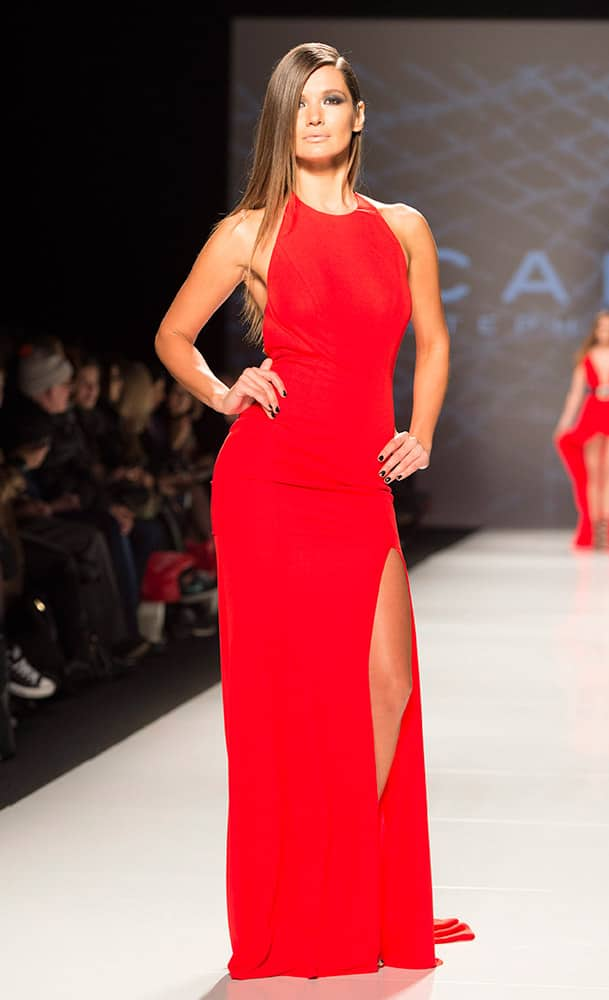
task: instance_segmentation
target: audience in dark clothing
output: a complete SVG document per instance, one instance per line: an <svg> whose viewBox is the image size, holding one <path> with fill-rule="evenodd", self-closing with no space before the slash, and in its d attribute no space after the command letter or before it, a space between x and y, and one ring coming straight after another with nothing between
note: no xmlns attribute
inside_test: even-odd
<svg viewBox="0 0 609 1000"><path fill-rule="evenodd" d="M65 522L89 525L104 535L121 595L126 625L126 640L132 650L137 649L144 653L148 648L138 635L137 617L138 585L134 558L128 538L133 526L133 516L127 505L116 500L104 479L96 479L87 449L86 442L72 408L71 395L73 366L65 356L38 348L34 348L21 354L18 369L18 386L20 393L6 414L8 424L14 426L36 414L48 414L52 429L49 449L44 462L27 476L27 496L48 504L52 514L57 515Z"/></svg>
<svg viewBox="0 0 609 1000"><path fill-rule="evenodd" d="M92 357L73 347L68 349L55 337L44 337L22 346L0 373L8 373L7 405L0 407L0 551L10 692L18 698L47 698L59 691L71 692L71 678L98 675L101 661L126 668L151 648L139 632L140 593L149 558L157 551L186 552L191 542L213 543L209 520L209 483L214 461L230 422L217 413L218 421L158 367L126 359ZM45 651L33 640L36 614L43 610L52 616L50 638Z"/></svg>
<svg viewBox="0 0 609 1000"><path fill-rule="evenodd" d="M3 559L4 628L8 639L12 667L16 672L28 669L22 650L31 654L31 630L35 619L33 597L43 598L51 608L57 625L57 643L51 643L45 651L66 684L84 670L91 669L100 651L99 640L102 636L108 647L121 638L124 624L112 569L103 538L98 532L85 526L75 528L62 522L46 502L34 496L27 497L27 481L44 461L49 450L52 428L50 417L44 411L23 413L20 420L3 421L3 441L5 452L0 468L0 477L5 486L0 492L0 529L4 551L10 553L9 567ZM96 615L88 615L86 609L89 595Z"/></svg>

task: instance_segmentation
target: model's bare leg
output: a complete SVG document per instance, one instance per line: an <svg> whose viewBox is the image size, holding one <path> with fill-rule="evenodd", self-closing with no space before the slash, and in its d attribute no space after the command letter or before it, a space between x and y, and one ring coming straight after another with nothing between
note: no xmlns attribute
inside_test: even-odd
<svg viewBox="0 0 609 1000"><path fill-rule="evenodd" d="M370 688L374 733L378 795L380 799L390 771L397 744L402 717L412 689L411 644L411 626L408 584L400 556L395 548L391 548L385 562L378 592L371 641L369 667Z"/></svg>
<svg viewBox="0 0 609 1000"><path fill-rule="evenodd" d="M602 535L600 540L603 547L609 547L609 436L603 434L602 441L602 446L599 467L599 519L601 527Z"/></svg>
<svg viewBox="0 0 609 1000"><path fill-rule="evenodd" d="M601 487L601 468L604 438L601 434L596 434L583 444L583 453L586 470L587 482L587 501L592 527L592 536L594 544L598 543L599 522L601 517L601 502L602 498Z"/></svg>

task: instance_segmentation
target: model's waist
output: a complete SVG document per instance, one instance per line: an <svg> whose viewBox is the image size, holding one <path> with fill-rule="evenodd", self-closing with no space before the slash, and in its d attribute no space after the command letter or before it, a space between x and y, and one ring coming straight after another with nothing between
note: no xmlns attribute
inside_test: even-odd
<svg viewBox="0 0 609 1000"><path fill-rule="evenodd" d="M277 390L280 408L283 399L292 401L292 409L319 411L326 420L330 410L334 409L337 416L344 416L343 408L346 404L353 409L367 408L370 412L393 403L393 373L388 366L382 367L375 364L364 365L352 361L348 364L340 365L316 358L308 360L300 355L272 357L273 364L269 370L278 375L287 393L287 397L282 397L281 390Z"/></svg>
<svg viewBox="0 0 609 1000"><path fill-rule="evenodd" d="M318 442L328 447L334 447L341 442L366 440L391 433L394 426L394 410L393 397L390 392L369 398L364 390L356 392L351 388L345 391L339 388L327 389L319 384L312 387L286 381L286 398L278 391L273 402L280 409L271 417L267 405L256 401L241 413L231 425L231 432L236 432L238 427L260 428L278 440L286 435L291 438Z"/></svg>
<svg viewBox="0 0 609 1000"><path fill-rule="evenodd" d="M232 424L221 450L224 462L231 460L242 474L292 482L325 482L332 487L340 482L377 488L382 482L378 457L394 434L393 408L380 414L377 407L374 420L360 420L360 414L338 413L333 409L325 422L318 420L316 414L300 414L297 407L293 408L294 398L289 396L280 403L280 413L273 418L260 406L255 404L246 409Z"/></svg>
<svg viewBox="0 0 609 1000"><path fill-rule="evenodd" d="M595 387L589 386L587 388L589 395L601 400L609 401L609 383L602 383Z"/></svg>
<svg viewBox="0 0 609 1000"><path fill-rule="evenodd" d="M266 356L273 361L272 370L289 372L293 377L305 380L315 378L336 382L340 382L364 379L373 379L376 383L392 378L391 359L388 355L384 360L378 357L371 357L354 351L350 353L342 352L334 356L328 353L311 353L281 349L276 351L270 350Z"/></svg>

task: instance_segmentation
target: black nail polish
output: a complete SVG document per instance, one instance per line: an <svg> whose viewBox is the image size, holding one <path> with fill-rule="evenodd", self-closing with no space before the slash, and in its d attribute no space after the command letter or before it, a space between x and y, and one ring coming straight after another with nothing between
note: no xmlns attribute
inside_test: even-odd
<svg viewBox="0 0 609 1000"><path fill-rule="evenodd" d="M384 470L380 470L382 471L379 471L379 476L382 477L385 475Z"/></svg>
<svg viewBox="0 0 609 1000"><path fill-rule="evenodd" d="M382 454L378 456L378 460L381 461L383 461L384 457L384 455Z"/></svg>
<svg viewBox="0 0 609 1000"><path fill-rule="evenodd" d="M277 413L280 412L280 408L277 406L275 406L275 410Z"/></svg>
<svg viewBox="0 0 609 1000"><path fill-rule="evenodd" d="M287 394L286 390L282 390L282 394L284 397L288 395Z"/></svg>
<svg viewBox="0 0 609 1000"><path fill-rule="evenodd" d="M392 481L391 478L392 477L387 477L385 481L387 482L385 483L390 483Z"/></svg>
<svg viewBox="0 0 609 1000"><path fill-rule="evenodd" d="M402 478L402 474L398 474L396 478L397 480L401 480Z"/></svg>

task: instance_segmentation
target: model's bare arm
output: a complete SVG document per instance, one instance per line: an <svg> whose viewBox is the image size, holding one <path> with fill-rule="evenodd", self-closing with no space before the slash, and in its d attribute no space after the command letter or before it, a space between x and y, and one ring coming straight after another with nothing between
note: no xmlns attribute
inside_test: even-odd
<svg viewBox="0 0 609 1000"><path fill-rule="evenodd" d="M403 220L402 229L410 260L409 281L413 303L412 321L415 333L416 353L413 387L413 405L409 433L416 435L427 451L431 451L433 437L447 388L449 369L450 339L444 315L441 297L437 248L431 231L425 219L420 213L410 210Z"/></svg>
<svg viewBox="0 0 609 1000"><path fill-rule="evenodd" d="M395 457L390 466L393 478L403 478L419 468L425 468L429 462L435 429L446 393L449 371L450 340L441 299L438 258L435 241L425 218L417 211L404 205L395 205L385 217L398 237L406 253L409 263L409 281L413 304L412 320L415 332L416 356L413 385L413 404L409 430L397 435L384 451L384 455L395 453ZM400 457L399 468L395 460Z"/></svg>
<svg viewBox="0 0 609 1000"><path fill-rule="evenodd" d="M580 408L585 395L586 387L586 375L584 363L579 363L575 368L572 375L571 382L565 400L562 412L554 432L555 436L562 433L570 428L574 422Z"/></svg>
<svg viewBox="0 0 609 1000"><path fill-rule="evenodd" d="M266 358L260 368L248 367L230 389L216 376L195 344L197 337L210 318L243 280L252 246L252 229L243 218L228 216L210 237L198 255L187 277L162 320L155 338L155 349L160 359L168 370L192 395L217 411L228 413L239 413L256 400L272 414L277 398L276 388L280 394L285 387L278 375L270 370L271 360Z"/></svg>

